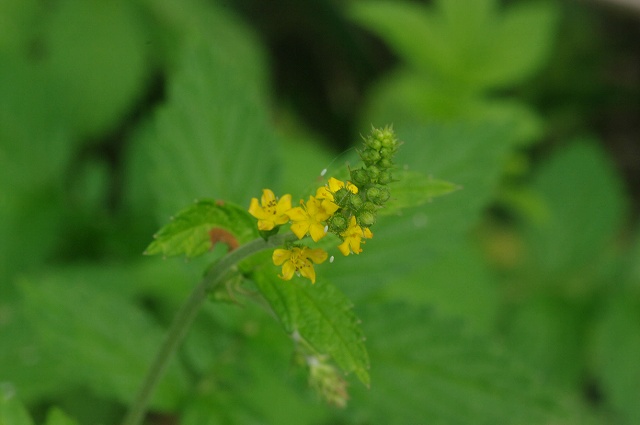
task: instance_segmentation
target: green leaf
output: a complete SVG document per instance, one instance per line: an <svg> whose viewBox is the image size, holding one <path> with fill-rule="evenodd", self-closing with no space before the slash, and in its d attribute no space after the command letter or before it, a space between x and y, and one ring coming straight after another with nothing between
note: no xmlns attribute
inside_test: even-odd
<svg viewBox="0 0 640 425"><path fill-rule="evenodd" d="M202 255L213 248L212 240L216 236L209 233L216 228L227 232L231 235L221 234L223 243L226 237L231 236L239 244L247 242L258 237L256 222L245 209L229 203L224 203L211 200L200 200L183 210L173 217L170 223L161 228L154 236L155 240L146 248L145 254L150 255L161 254L165 256L185 255L190 258Z"/></svg>
<svg viewBox="0 0 640 425"><path fill-rule="evenodd" d="M522 81L540 68L546 59L551 48L557 17L557 11L553 4L540 2L514 6L498 11L496 0L480 0L465 2L457 0L439 0L433 8L405 2L375 1L351 3L350 15L353 19L370 30L382 36L403 59L426 76L434 77L446 86L457 87L463 91L476 92L508 86Z"/></svg>
<svg viewBox="0 0 640 425"><path fill-rule="evenodd" d="M139 141L145 145L144 153L151 159L149 172L151 188L158 202L158 214L162 220L197 199L213 197L247 205L250 198L261 194L261 189L278 185L276 161L280 147L270 125L266 100L254 84L246 84L246 79L254 80L253 74L262 72L263 66L248 70L232 61L233 51L225 55L226 49L218 49L218 44L199 39L191 39L182 50L178 69L169 82L168 103L157 112L153 133L141 135ZM247 43L244 32L231 26L226 37L237 37Z"/></svg>
<svg viewBox="0 0 640 425"><path fill-rule="evenodd" d="M63 88L59 98L55 99L64 111L67 122L83 135L95 136L112 127L130 107L144 86L147 64L145 48L149 43L134 9L130 2L120 0L104 2L73 0L63 0L47 15L48 19L43 36L46 52L44 66L49 73L57 79Z"/></svg>
<svg viewBox="0 0 640 425"><path fill-rule="evenodd" d="M616 419L615 423L628 424L635 424L640 423L640 407L638 403L640 396L640 365L637 361L640 357L640 303L637 298L626 294L613 296L607 301L598 315L596 324L593 334L591 360L592 371L602 388L604 401L613 410Z"/></svg>
<svg viewBox="0 0 640 425"><path fill-rule="evenodd" d="M33 422L26 409L18 400L15 396L14 390L5 384L0 384L0 425L33 425Z"/></svg>
<svg viewBox="0 0 640 425"><path fill-rule="evenodd" d="M23 282L21 289L23 297L22 305L28 324L33 330L32 343L42 348L51 357L51 363L44 366L56 369L56 373L67 376L69 380L90 389L94 394L115 399L123 403L129 403L137 392L148 367L163 339L163 330L152 318L144 314L129 301L107 286L98 286L88 277L70 280L64 275L49 274L45 278ZM184 375L176 363L172 362L154 394L152 405L157 408L174 409L186 386Z"/></svg>
<svg viewBox="0 0 640 425"><path fill-rule="evenodd" d="M394 171L394 177L397 181L390 185L390 190L392 198L384 208L379 211L383 215L396 214L403 209L422 205L430 201L435 197L442 196L462 188L452 183L434 179L421 173L407 170Z"/></svg>
<svg viewBox="0 0 640 425"><path fill-rule="evenodd" d="M77 425L77 422L68 417L63 411L58 408L53 407L47 414L47 419L44 425Z"/></svg>
<svg viewBox="0 0 640 425"><path fill-rule="evenodd" d="M271 267L267 270L254 273L253 280L281 322L287 332L295 336L297 333L319 353L331 356L337 365L346 373L354 372L365 385L369 387L369 360L364 341L364 337L357 318L353 312L351 302L334 286L321 279L314 285L300 278L295 278L291 281L283 281L276 276L277 271L275 267Z"/></svg>
<svg viewBox="0 0 640 425"><path fill-rule="evenodd" d="M545 393L535 380L532 371L523 369L518 361L489 341L475 336L461 328L459 323L439 317L430 310L401 303L374 303L368 305L362 315L372 362L372 388L366 391L353 387L351 405L360 423L383 424L411 424L415 423L444 424L528 424L551 423L557 404L555 394Z"/></svg>
<svg viewBox="0 0 640 425"><path fill-rule="evenodd" d="M389 282L376 293L378 299L401 301L414 305L430 305L448 316L462 318L474 330L490 334L495 328L499 310L500 298L498 283L478 249L470 243L461 242L457 248L431 262L427 262L413 270L410 275Z"/></svg>
<svg viewBox="0 0 640 425"><path fill-rule="evenodd" d="M577 140L568 147L558 152L540 167L533 183L533 187L547 212L525 228L525 235L529 249L529 267L536 280L547 282L564 280L565 276L585 267L590 268L597 264L606 245L611 242L622 223L626 206L626 201L622 189L622 183L609 159L606 152L593 141L587 140Z"/></svg>

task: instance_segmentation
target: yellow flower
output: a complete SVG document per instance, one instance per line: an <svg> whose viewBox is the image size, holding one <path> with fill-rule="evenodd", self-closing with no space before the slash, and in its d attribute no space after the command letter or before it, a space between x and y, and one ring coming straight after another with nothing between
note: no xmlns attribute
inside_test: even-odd
<svg viewBox="0 0 640 425"><path fill-rule="evenodd" d="M291 209L291 195L287 194L283 196L278 200L270 189L263 189L263 194L261 198L261 205L259 205L257 198L252 198L249 210L250 214L258 219L258 229L264 231L272 230L275 226L284 224L289 221L289 216L285 213Z"/></svg>
<svg viewBox="0 0 640 425"><path fill-rule="evenodd" d="M298 238L302 239L308 232L312 238L316 242L326 235L324 222L338 210L339 206L327 199L320 200L311 195L308 202L304 204L304 208L298 207L290 209L287 214L293 223L290 228Z"/></svg>
<svg viewBox="0 0 640 425"><path fill-rule="evenodd" d="M328 186L323 186L317 189L316 196L317 199L328 199L335 202L334 195L339 189L345 188L354 194L358 193L358 187L354 185L350 182L345 183L331 176L328 181Z"/></svg>
<svg viewBox="0 0 640 425"><path fill-rule="evenodd" d="M325 261L328 256L327 252L322 249L311 249L307 247L294 247L290 249L275 249L272 256L273 263L278 266L282 265L282 275L278 276L285 280L289 280L293 277L294 273L310 279L313 284L317 277L312 263L319 264Z"/></svg>
<svg viewBox="0 0 640 425"><path fill-rule="evenodd" d="M373 235L369 228L362 229L357 223L355 216L351 216L349 226L341 235L344 242L337 247L343 255L347 256L351 253L359 254L362 250L360 245L365 242L361 240L364 238L372 239Z"/></svg>

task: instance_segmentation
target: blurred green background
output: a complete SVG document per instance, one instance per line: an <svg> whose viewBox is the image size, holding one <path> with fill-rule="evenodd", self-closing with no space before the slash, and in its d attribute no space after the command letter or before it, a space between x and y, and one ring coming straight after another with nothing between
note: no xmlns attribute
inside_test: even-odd
<svg viewBox="0 0 640 425"><path fill-rule="evenodd" d="M160 260L141 256L155 231L179 210L199 198L222 199L245 206L264 187L306 198L322 168L341 168L340 155L373 126L392 125L404 143L397 164L462 186L462 190L379 221L361 256L318 267L318 279L333 283L352 300L367 339L372 368L370 390L349 376L351 400L346 410L327 406L307 387L305 371L291 362L292 343L279 324L255 304L210 304L204 309L154 397L148 424L638 424L640 420L640 239L637 223L640 194L640 8L624 7L605 1L482 0L384 1L202 0L0 0L0 423L83 424L118 423L134 395L176 309L197 280L207 261Z"/></svg>

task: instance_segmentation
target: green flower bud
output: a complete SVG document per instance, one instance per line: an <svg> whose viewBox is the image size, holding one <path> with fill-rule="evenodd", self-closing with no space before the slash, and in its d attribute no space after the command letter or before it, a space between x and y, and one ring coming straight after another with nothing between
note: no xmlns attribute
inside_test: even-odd
<svg viewBox="0 0 640 425"><path fill-rule="evenodd" d="M393 163L390 159L384 158L383 158L375 165L377 166L381 169L386 169L391 168L393 167Z"/></svg>
<svg viewBox="0 0 640 425"><path fill-rule="evenodd" d="M334 233L338 234L342 232L347 229L348 225L348 220L341 215L333 215L328 221L329 229Z"/></svg>
<svg viewBox="0 0 640 425"><path fill-rule="evenodd" d="M349 204L356 210L360 209L364 202L362 198L359 194L356 194L350 193L349 198Z"/></svg>
<svg viewBox="0 0 640 425"><path fill-rule="evenodd" d="M373 202L369 201L365 201L363 205L362 206L362 211L373 212L371 213L376 213L378 208Z"/></svg>
<svg viewBox="0 0 640 425"><path fill-rule="evenodd" d="M377 205L382 205L390 198L390 194L387 188L374 186L367 189L366 193L367 199Z"/></svg>
<svg viewBox="0 0 640 425"><path fill-rule="evenodd" d="M376 218L376 214L373 212L366 211L362 211L356 215L356 220L359 226L364 227L368 227L372 226L375 222Z"/></svg>
<svg viewBox="0 0 640 425"><path fill-rule="evenodd" d="M351 193L350 191L343 187L338 190L338 191L334 193L334 202L339 206L344 208L347 204Z"/></svg>
<svg viewBox="0 0 640 425"><path fill-rule="evenodd" d="M390 183L394 180L393 179L391 172L388 170L382 170L378 178L378 184L385 185Z"/></svg>
<svg viewBox="0 0 640 425"><path fill-rule="evenodd" d="M374 137L368 137L364 139L364 143L367 147L377 151L382 147L382 142Z"/></svg>
<svg viewBox="0 0 640 425"><path fill-rule="evenodd" d="M395 136L395 134L392 129L388 128L385 128L382 132L383 136L381 139L381 143L383 147L388 148L395 150L397 147L397 140Z"/></svg>
<svg viewBox="0 0 640 425"><path fill-rule="evenodd" d="M367 172L370 180L370 182L374 183L377 182L378 177L380 173L380 169L376 166L371 166L367 168Z"/></svg>
<svg viewBox="0 0 640 425"><path fill-rule="evenodd" d="M361 157L361 158L366 165L371 165L375 163L381 159L380 153L376 150L372 149L367 149L359 153Z"/></svg>
<svg viewBox="0 0 640 425"><path fill-rule="evenodd" d="M361 187L369 183L370 179L368 174L366 170L362 169L355 169L357 170L352 170L350 171L351 179L354 184L359 187Z"/></svg>
<svg viewBox="0 0 640 425"><path fill-rule="evenodd" d="M384 147L379 150L380 155L382 158L391 159L395 153L395 151L396 150L385 147Z"/></svg>

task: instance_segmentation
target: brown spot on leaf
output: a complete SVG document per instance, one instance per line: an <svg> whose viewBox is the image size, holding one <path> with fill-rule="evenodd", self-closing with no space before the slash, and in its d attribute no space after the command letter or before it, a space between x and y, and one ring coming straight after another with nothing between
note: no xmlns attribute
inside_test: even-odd
<svg viewBox="0 0 640 425"><path fill-rule="evenodd" d="M212 244L212 248L218 243L224 243L229 247L229 251L232 251L238 248L239 244L237 240L233 234L226 230L221 228L214 228L209 231L210 239Z"/></svg>
<svg viewBox="0 0 640 425"><path fill-rule="evenodd" d="M217 206L223 206L225 205L225 201L223 200L216 200L215 203Z"/></svg>

